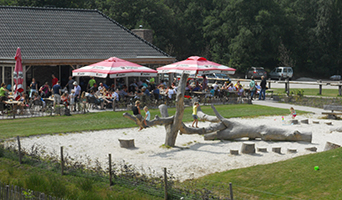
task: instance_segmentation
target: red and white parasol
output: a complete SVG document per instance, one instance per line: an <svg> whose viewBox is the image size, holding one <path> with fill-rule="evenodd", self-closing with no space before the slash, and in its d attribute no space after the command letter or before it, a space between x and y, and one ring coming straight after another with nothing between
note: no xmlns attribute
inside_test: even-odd
<svg viewBox="0 0 342 200"><path fill-rule="evenodd" d="M13 78L15 83L15 91L14 96L15 100L19 100L21 96L23 91L24 91L23 87L22 83L23 84L24 77L23 76L22 60L21 53L21 49L18 47L16 52L15 59L16 60L15 67L13 74Z"/></svg>
<svg viewBox="0 0 342 200"><path fill-rule="evenodd" d="M171 64L161 67L157 68L158 73L178 73L195 74L200 75L205 74L218 73L233 74L235 73L235 69L210 61L203 57L193 56L191 56L185 60Z"/></svg>
<svg viewBox="0 0 342 200"><path fill-rule="evenodd" d="M90 76L102 78L106 78L109 75L110 78L118 78L131 76L140 77L150 77L157 76L157 71L144 66L139 65L116 57L113 57L109 58L109 59L77 69L73 70L73 76Z"/></svg>

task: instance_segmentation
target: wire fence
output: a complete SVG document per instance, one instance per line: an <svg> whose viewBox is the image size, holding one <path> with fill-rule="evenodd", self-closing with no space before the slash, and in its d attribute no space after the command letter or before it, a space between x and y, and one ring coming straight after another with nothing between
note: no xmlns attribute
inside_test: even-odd
<svg viewBox="0 0 342 200"><path fill-rule="evenodd" d="M271 199L301 199L295 197L257 189L248 187L233 183L211 180L203 180L193 179L183 182L179 182L171 171L164 168L164 171L160 172L151 168L145 169L138 168L131 164L124 162L112 162L111 154L107 154L108 163L102 164L97 159L93 160L89 160L83 163L74 158L71 158L61 147L60 154L52 154L47 158L42 158L41 156L44 149L34 146L26 150L20 148L20 140L18 136L18 146L6 147L8 148L1 147L0 156L4 156L1 151L7 151L11 153L10 158L16 160L20 163L43 166L48 169L56 171L60 171L62 175L75 174L78 172L92 176L97 176L108 180L108 185L118 185L145 193L157 197L167 199L180 199L184 200L197 199L209 200L258 199L262 198ZM25 199L28 195L34 199L47 199L48 196L43 193L20 188L13 186L2 184L0 194L0 200L4 199L8 200Z"/></svg>

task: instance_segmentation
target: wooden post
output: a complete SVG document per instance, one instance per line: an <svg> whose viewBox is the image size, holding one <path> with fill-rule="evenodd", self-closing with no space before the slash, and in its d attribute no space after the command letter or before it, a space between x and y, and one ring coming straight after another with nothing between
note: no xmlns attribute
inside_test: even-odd
<svg viewBox="0 0 342 200"><path fill-rule="evenodd" d="M287 85L287 90L286 90L288 97L290 93L290 89L289 78L286 79Z"/></svg>
<svg viewBox="0 0 342 200"><path fill-rule="evenodd" d="M22 164L21 153L21 149L20 138L21 137L17 136L18 146L18 151L19 159L19 163Z"/></svg>
<svg viewBox="0 0 342 200"><path fill-rule="evenodd" d="M110 186L112 186L113 185L112 180L112 169L111 162L112 164L111 157L111 153L107 154L109 155L109 178Z"/></svg>
<svg viewBox="0 0 342 200"><path fill-rule="evenodd" d="M269 78L268 83L268 89L271 89L271 78Z"/></svg>
<svg viewBox="0 0 342 200"><path fill-rule="evenodd" d="M15 119L15 114L16 110L17 110L15 105L13 103L12 107L13 119Z"/></svg>
<svg viewBox="0 0 342 200"><path fill-rule="evenodd" d="M64 161L63 150L63 146L60 147L61 159L61 175L64 175Z"/></svg>
<svg viewBox="0 0 342 200"><path fill-rule="evenodd" d="M9 185L6 185L6 189L5 193L6 193L5 197L7 197L4 199L9 200Z"/></svg>
<svg viewBox="0 0 342 200"><path fill-rule="evenodd" d="M321 85L322 81L323 80L319 80L319 84L320 82L319 87L319 95L322 95L322 83Z"/></svg>
<svg viewBox="0 0 342 200"><path fill-rule="evenodd" d="M339 96L342 96L342 84L341 86L342 82L339 82Z"/></svg>
<svg viewBox="0 0 342 200"><path fill-rule="evenodd" d="M229 185L230 191L230 200L233 200L233 191L232 184L230 181Z"/></svg>
<svg viewBox="0 0 342 200"><path fill-rule="evenodd" d="M165 167L164 170L164 200L167 200L168 199L167 184L167 174L166 173L167 169Z"/></svg>
<svg viewBox="0 0 342 200"><path fill-rule="evenodd" d="M114 99L113 98L112 108L113 106L113 111L115 111L115 109L116 103Z"/></svg>

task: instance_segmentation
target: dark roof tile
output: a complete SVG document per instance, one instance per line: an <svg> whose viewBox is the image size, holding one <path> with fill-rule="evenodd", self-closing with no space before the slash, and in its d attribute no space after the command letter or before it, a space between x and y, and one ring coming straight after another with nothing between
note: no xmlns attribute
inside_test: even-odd
<svg viewBox="0 0 342 200"><path fill-rule="evenodd" d="M153 45L137 36L117 22L111 19L102 13L96 10L74 9L48 8L18 7L14 7L0 6L0 57L5 58L13 58L17 47L21 47L23 59L78 59L87 58L104 59L114 56L124 58L133 58L138 56L161 57L171 57Z"/></svg>

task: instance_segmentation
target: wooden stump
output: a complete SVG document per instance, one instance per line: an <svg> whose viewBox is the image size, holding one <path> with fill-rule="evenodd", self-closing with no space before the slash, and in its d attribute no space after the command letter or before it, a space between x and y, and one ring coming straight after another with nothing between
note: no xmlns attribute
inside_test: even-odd
<svg viewBox="0 0 342 200"><path fill-rule="evenodd" d="M326 121L325 124L328 125L332 125L332 122L330 121Z"/></svg>
<svg viewBox="0 0 342 200"><path fill-rule="evenodd" d="M289 123L294 124L298 124L298 120L294 119L289 121L291 122Z"/></svg>
<svg viewBox="0 0 342 200"><path fill-rule="evenodd" d="M243 142L241 150L241 153L250 154L254 154L255 152L255 143L253 142Z"/></svg>
<svg viewBox="0 0 342 200"><path fill-rule="evenodd" d="M305 150L312 151L312 152L316 152L317 150L317 148L315 147L308 147L306 148L305 149Z"/></svg>
<svg viewBox="0 0 342 200"><path fill-rule="evenodd" d="M281 151L281 147L272 147L272 152L279 153L280 155Z"/></svg>
<svg viewBox="0 0 342 200"><path fill-rule="evenodd" d="M312 124L319 124L319 121L315 120L311 121L314 123Z"/></svg>
<svg viewBox="0 0 342 200"><path fill-rule="evenodd" d="M289 153L297 153L297 149L295 148L288 148L287 151Z"/></svg>
<svg viewBox="0 0 342 200"><path fill-rule="evenodd" d="M324 150L325 151L326 151L334 149L342 147L340 145L329 142L326 142L326 144Z"/></svg>
<svg viewBox="0 0 342 200"><path fill-rule="evenodd" d="M238 150L232 149L230 151L231 156L232 155L238 155Z"/></svg>
<svg viewBox="0 0 342 200"><path fill-rule="evenodd" d="M123 148L133 148L135 147L134 143L134 139L118 139L120 143L120 147Z"/></svg>
<svg viewBox="0 0 342 200"><path fill-rule="evenodd" d="M257 150L259 152L267 152L267 147L258 147Z"/></svg>
<svg viewBox="0 0 342 200"><path fill-rule="evenodd" d="M304 119L300 121L302 124L309 124L309 120L308 119Z"/></svg>

